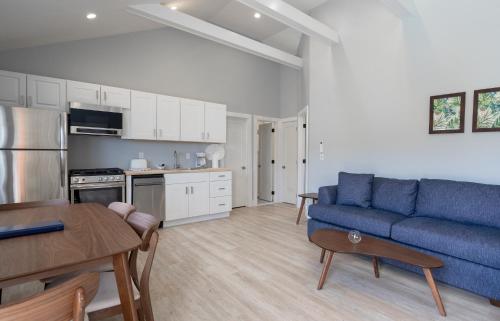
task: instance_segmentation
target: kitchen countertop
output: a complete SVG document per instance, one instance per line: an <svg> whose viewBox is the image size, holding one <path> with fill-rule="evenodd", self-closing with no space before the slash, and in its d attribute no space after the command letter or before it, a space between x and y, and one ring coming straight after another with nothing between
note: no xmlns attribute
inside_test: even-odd
<svg viewBox="0 0 500 321"><path fill-rule="evenodd" d="M137 171L133 170L128 170L124 171L125 175L128 176L152 175L174 174L181 173L194 173L217 172L226 172L232 170L225 168L201 168L199 169L168 169L162 170L158 169L138 170Z"/></svg>

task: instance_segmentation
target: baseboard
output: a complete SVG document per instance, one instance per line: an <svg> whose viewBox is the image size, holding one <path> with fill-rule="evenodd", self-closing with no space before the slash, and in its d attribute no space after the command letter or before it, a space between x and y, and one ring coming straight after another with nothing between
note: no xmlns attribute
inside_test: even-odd
<svg viewBox="0 0 500 321"><path fill-rule="evenodd" d="M200 222L212 220L226 218L230 216L230 212L223 212L225 213L212 214L194 217L190 217L171 221L164 221L163 227L165 228L188 224Z"/></svg>

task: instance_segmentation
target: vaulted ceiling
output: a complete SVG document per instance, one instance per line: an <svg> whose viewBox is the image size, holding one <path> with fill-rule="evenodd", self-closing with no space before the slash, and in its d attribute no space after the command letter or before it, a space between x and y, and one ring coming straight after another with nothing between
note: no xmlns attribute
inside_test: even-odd
<svg viewBox="0 0 500 321"><path fill-rule="evenodd" d="M164 26L127 13L127 6L133 4L151 3L152 0L0 0L0 50L28 47L75 40L94 38L124 33L160 28ZM169 0L164 2L169 5L175 5L181 11L262 42L270 44L288 52L295 53L301 34L288 28L284 25L264 15L259 19L253 18L254 10L236 1L230 0ZM284 0L299 9L306 12L326 2L328 0ZM84 16L89 12L95 12L99 18L89 22Z"/></svg>

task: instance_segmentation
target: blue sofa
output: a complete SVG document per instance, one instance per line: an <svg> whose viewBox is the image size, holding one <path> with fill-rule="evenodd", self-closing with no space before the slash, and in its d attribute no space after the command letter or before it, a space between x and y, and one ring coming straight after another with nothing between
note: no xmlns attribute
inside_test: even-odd
<svg viewBox="0 0 500 321"><path fill-rule="evenodd" d="M309 207L308 235L310 239L315 230L325 228L344 230L358 230L365 234L389 240L434 256L440 258L444 263L444 267L433 271L435 278L440 281L456 287L461 288L491 299L491 303L497 305L500 299L500 186L434 179L410 180L401 180L373 177L370 205L365 207L337 204L338 186L320 187L318 203ZM389 263L421 274L419 269L399 262L384 260ZM353 189L349 190L344 187L342 198L346 199L346 193L356 193Z"/></svg>

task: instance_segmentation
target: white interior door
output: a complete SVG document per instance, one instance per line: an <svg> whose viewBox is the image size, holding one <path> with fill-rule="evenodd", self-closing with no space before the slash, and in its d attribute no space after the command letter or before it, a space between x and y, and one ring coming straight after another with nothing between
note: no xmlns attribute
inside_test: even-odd
<svg viewBox="0 0 500 321"><path fill-rule="evenodd" d="M233 207L239 207L246 206L248 202L248 185L250 164L247 164L247 143L248 139L247 126L248 119L229 117L227 120L227 137L225 163L225 167L230 169L232 172L232 199Z"/></svg>
<svg viewBox="0 0 500 321"><path fill-rule="evenodd" d="M180 109L180 98L158 95L157 98L157 140L165 140L178 141L180 138L180 124L181 120Z"/></svg>
<svg viewBox="0 0 500 321"><path fill-rule="evenodd" d="M274 157L273 148L274 150L274 134L272 131L273 127L272 123L267 123L259 125L258 135L259 139L258 158L259 161L258 166L258 199L271 202L273 201L273 172L274 164L272 164Z"/></svg>
<svg viewBox="0 0 500 321"><path fill-rule="evenodd" d="M282 201L287 203L296 204L297 200L297 155L298 157L297 148L297 141L298 137L297 130L297 121L290 121L282 123L282 157L281 161L282 193Z"/></svg>
<svg viewBox="0 0 500 321"><path fill-rule="evenodd" d="M151 140L156 140L156 95L150 93L135 91L131 91L131 102L130 125L128 136L129 138Z"/></svg>
<svg viewBox="0 0 500 321"><path fill-rule="evenodd" d="M6 71L0 71L0 105L7 106L26 106L26 74L24 74Z"/></svg>

